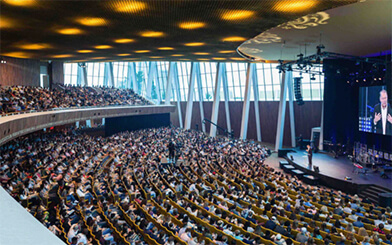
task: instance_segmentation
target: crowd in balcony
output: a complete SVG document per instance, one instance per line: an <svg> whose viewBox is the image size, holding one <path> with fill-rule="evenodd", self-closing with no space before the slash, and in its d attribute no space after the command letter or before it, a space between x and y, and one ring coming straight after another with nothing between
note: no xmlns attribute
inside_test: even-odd
<svg viewBox="0 0 392 245"><path fill-rule="evenodd" d="M391 208L382 208L358 197L320 186L307 185L295 177L267 165L268 149L258 144L245 141L206 137L201 132L171 128L160 128L125 132L106 138L81 134L72 130L22 137L0 147L0 180L6 191L22 204L49 229L69 244L217 244L221 245L240 244L391 244L392 212ZM163 161L169 155L168 146L171 141L177 142L177 156L179 165Z"/></svg>
<svg viewBox="0 0 392 245"><path fill-rule="evenodd" d="M88 106L92 107L105 106L112 106L116 105L120 106L141 105L147 105L151 103L130 89L108 88L110 87L101 88L66 86L53 89L48 89L40 87L12 86L7 87L3 86L0 86L0 114L4 114L11 113L29 111L42 111L57 108L84 107Z"/></svg>

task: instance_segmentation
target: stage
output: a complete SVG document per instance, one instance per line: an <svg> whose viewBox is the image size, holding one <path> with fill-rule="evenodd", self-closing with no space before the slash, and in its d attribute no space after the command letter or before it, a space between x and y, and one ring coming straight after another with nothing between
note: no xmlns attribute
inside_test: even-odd
<svg viewBox="0 0 392 245"><path fill-rule="evenodd" d="M321 172L316 173L313 168L311 170L308 165L308 158L305 150L294 149L297 152L291 152L287 154L287 160L295 167L305 172L321 179L324 183L328 184L332 187L339 189L343 185L350 188L359 188L353 186L364 185L377 185L392 190L392 172L386 172L389 178L385 179L381 178L380 171L375 172L371 169L368 169L365 175L362 170L360 173L353 172L354 168L353 164L346 156L342 156L337 159L333 158L332 154L324 152L313 153L313 167L318 166ZM352 180L345 180L346 177L350 177ZM292 156L294 160L290 160Z"/></svg>

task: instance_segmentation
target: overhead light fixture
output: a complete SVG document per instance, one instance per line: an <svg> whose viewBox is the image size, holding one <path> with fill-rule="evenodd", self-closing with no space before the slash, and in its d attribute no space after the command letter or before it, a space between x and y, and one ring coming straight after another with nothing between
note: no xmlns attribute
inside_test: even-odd
<svg viewBox="0 0 392 245"><path fill-rule="evenodd" d="M164 32L154 31L143 31L145 32L141 32L140 35L140 36L145 37L153 38L162 37L165 35Z"/></svg>
<svg viewBox="0 0 392 245"><path fill-rule="evenodd" d="M21 44L16 46L19 48L29 50L35 50L48 49L53 47L49 44L45 43L33 43L31 44Z"/></svg>
<svg viewBox="0 0 392 245"><path fill-rule="evenodd" d="M10 19L3 17L5 16L0 16L0 29L5 28L9 28L14 27L14 21L11 21Z"/></svg>
<svg viewBox="0 0 392 245"><path fill-rule="evenodd" d="M196 52L192 54L196 55L208 55L211 53L205 52Z"/></svg>
<svg viewBox="0 0 392 245"><path fill-rule="evenodd" d="M89 26L100 26L107 25L107 20L103 18L99 17L80 17L82 18L77 18L75 21L78 23L82 25Z"/></svg>
<svg viewBox="0 0 392 245"><path fill-rule="evenodd" d="M181 57L185 55L182 54L174 54L170 56L174 57Z"/></svg>
<svg viewBox="0 0 392 245"><path fill-rule="evenodd" d="M174 48L172 47L159 47L158 50L174 50Z"/></svg>
<svg viewBox="0 0 392 245"><path fill-rule="evenodd" d="M2 64L6 64L7 63L5 59L2 57L0 57L0 63Z"/></svg>
<svg viewBox="0 0 392 245"><path fill-rule="evenodd" d="M186 43L183 45L192 47L195 46L202 46L206 44L203 42L193 42L189 43Z"/></svg>
<svg viewBox="0 0 392 245"><path fill-rule="evenodd" d="M221 18L225 20L233 21L236 20L243 20L248 19L254 16L255 14L255 12L254 11L246 10L228 10L226 13L222 14Z"/></svg>
<svg viewBox="0 0 392 245"><path fill-rule="evenodd" d="M16 58L31 58L31 53L21 52L11 52L7 53L3 54L3 55Z"/></svg>
<svg viewBox="0 0 392 245"><path fill-rule="evenodd" d="M114 48L112 46L108 45L98 45L93 48L98 49L109 49Z"/></svg>
<svg viewBox="0 0 392 245"><path fill-rule="evenodd" d="M136 13L141 11L147 8L147 4L145 2L137 1L126 1L120 0L122 1L109 1L108 3L113 10L117 12L124 13Z"/></svg>
<svg viewBox="0 0 392 245"><path fill-rule="evenodd" d="M121 54L117 54L117 56L128 56L132 54L127 53L123 53Z"/></svg>
<svg viewBox="0 0 392 245"><path fill-rule="evenodd" d="M231 37L227 37L222 39L222 41L227 42L241 42L246 40L246 38L237 36L233 36Z"/></svg>
<svg viewBox="0 0 392 245"><path fill-rule="evenodd" d="M222 51L218 51L218 53L226 54L227 53L233 53L236 51L234 50L220 50Z"/></svg>
<svg viewBox="0 0 392 245"><path fill-rule="evenodd" d="M136 41L133 39L121 38L123 39L115 39L114 42L117 43L123 43L121 44L126 43L130 43Z"/></svg>
<svg viewBox="0 0 392 245"><path fill-rule="evenodd" d="M76 35L81 34L84 32L81 29L77 28L63 28L55 30L60 34L67 35Z"/></svg>
<svg viewBox="0 0 392 245"><path fill-rule="evenodd" d="M37 4L37 1L35 0L4 0L1 2L5 2L5 3L10 5L24 7L28 7L33 6Z"/></svg>
<svg viewBox="0 0 392 245"><path fill-rule="evenodd" d="M314 0L287 0L283 1L279 1L273 8L273 10L281 12L299 12L304 11L315 6L317 2Z"/></svg>
<svg viewBox="0 0 392 245"><path fill-rule="evenodd" d="M191 30L205 27L207 25L203 22L183 22L179 24L179 27L182 29L186 29Z"/></svg>
<svg viewBox="0 0 392 245"><path fill-rule="evenodd" d="M52 58L67 58L75 56L71 54L61 54L59 55L54 55L50 57Z"/></svg>
<svg viewBox="0 0 392 245"><path fill-rule="evenodd" d="M91 50L77 50L78 53L92 53L95 51Z"/></svg>

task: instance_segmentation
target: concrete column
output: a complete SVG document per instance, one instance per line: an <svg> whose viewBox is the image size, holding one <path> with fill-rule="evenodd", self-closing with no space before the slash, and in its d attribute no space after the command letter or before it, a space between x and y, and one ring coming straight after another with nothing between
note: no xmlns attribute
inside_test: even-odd
<svg viewBox="0 0 392 245"><path fill-rule="evenodd" d="M217 124L219 108L220 98L221 79L222 77L222 69L223 63L218 62L217 65L217 69L215 83L214 93L214 97L212 109L211 122ZM216 135L217 128L215 125L211 124L210 129L210 135L211 137L215 137Z"/></svg>
<svg viewBox="0 0 392 245"><path fill-rule="evenodd" d="M243 107L241 124L240 139L245 140L247 137L248 122L249 116L250 96L251 82L251 73L252 67L254 64L249 62L247 66L246 77L245 91L244 98Z"/></svg>

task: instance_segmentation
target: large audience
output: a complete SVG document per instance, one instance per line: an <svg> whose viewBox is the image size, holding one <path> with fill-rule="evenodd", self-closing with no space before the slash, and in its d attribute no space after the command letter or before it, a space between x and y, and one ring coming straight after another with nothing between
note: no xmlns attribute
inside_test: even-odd
<svg viewBox="0 0 392 245"><path fill-rule="evenodd" d="M258 144L245 141L206 137L202 132L172 128L160 128L126 132L109 137L90 136L71 129L65 129L59 132L33 135L22 137L0 147L0 180L4 188L44 225L68 244L216 244L220 245L242 244L391 244L392 212L391 208L383 208L354 196L320 186L309 186L295 177L268 166L268 149ZM173 140L177 146L177 165L161 161L169 156L168 145Z"/></svg>
<svg viewBox="0 0 392 245"><path fill-rule="evenodd" d="M27 111L40 111L57 108L61 109L73 107L83 107L90 106L95 107L99 106L126 105L147 105L151 103L136 93L132 90L115 88L81 87L69 86L60 87L56 89L48 89L40 87L12 86L8 87L0 86L0 114L4 114Z"/></svg>

